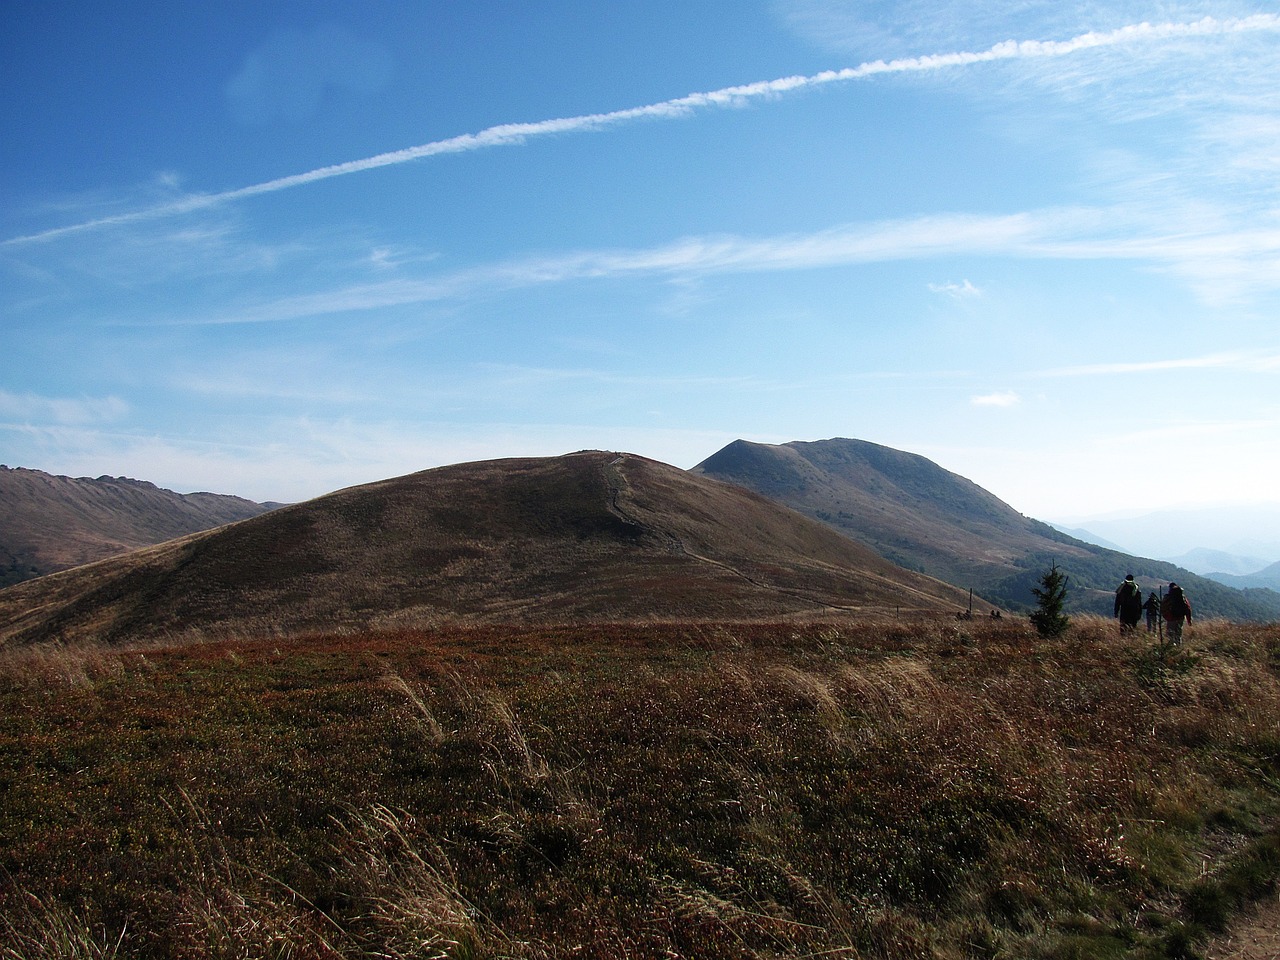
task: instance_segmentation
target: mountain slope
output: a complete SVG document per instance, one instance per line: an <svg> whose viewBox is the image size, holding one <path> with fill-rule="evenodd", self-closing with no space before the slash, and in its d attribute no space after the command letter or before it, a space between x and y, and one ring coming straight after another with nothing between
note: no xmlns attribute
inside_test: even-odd
<svg viewBox="0 0 1280 960"><path fill-rule="evenodd" d="M954 611L968 599L953 587L898 567L826 527L748 491L643 458L596 451L546 459L502 460L445 467L342 491L232 525L0 590L0 645L53 639L110 641L227 632L289 631L430 622L549 622L711 618L747 619L875 609Z"/></svg>
<svg viewBox="0 0 1280 960"><path fill-rule="evenodd" d="M1061 557L1084 556L1088 546L1019 514L979 486L940 467L923 457L859 440L836 439L827 441L790 443L778 446L736 441L692 469L695 473L741 484L825 522L900 563L956 583L983 584L1021 570L1020 559L1032 552L1050 551Z"/></svg>
<svg viewBox="0 0 1280 960"><path fill-rule="evenodd" d="M36 470L0 466L0 587L258 515L276 506L212 493L179 494L143 481L103 476L96 479L56 476Z"/></svg>
<svg viewBox="0 0 1280 960"><path fill-rule="evenodd" d="M1201 614L1263 621L1280 616L1280 596L1269 591L1238 592L1164 562L1134 557L1075 539L1039 521L1024 516L982 488L920 456L852 438L773 445L735 441L693 468L692 473L742 485L823 522L893 561L964 588L970 587L992 602L1017 609L1033 604L1031 590L1040 575L1055 562L1071 576L1071 608L1110 615L1113 592L1126 573L1133 572L1146 591L1176 581L1187 587Z"/></svg>

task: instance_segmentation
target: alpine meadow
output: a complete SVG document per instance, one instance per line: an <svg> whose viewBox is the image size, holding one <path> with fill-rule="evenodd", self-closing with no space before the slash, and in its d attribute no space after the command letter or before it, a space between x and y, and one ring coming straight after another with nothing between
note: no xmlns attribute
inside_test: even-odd
<svg viewBox="0 0 1280 960"><path fill-rule="evenodd" d="M1018 958L1193 957L1253 904L1273 895L1280 857L1276 730L1280 730L1280 639L1274 629L1215 622L1197 627L1192 651L1171 655L1089 617L1047 642L1024 622L863 619L822 623L619 624L576 627L451 627L209 641L187 646L9 650L2 659L3 957L678 957Z"/></svg>

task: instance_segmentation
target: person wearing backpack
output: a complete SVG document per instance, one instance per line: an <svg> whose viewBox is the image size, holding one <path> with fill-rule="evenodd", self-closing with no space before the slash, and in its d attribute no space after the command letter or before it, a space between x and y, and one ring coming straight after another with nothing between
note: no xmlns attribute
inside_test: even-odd
<svg viewBox="0 0 1280 960"><path fill-rule="evenodd" d="M1120 628L1122 634L1133 631L1142 617L1143 607L1143 601L1141 591L1136 583L1132 574L1128 574L1115 593L1114 616L1120 620Z"/></svg>
<svg viewBox="0 0 1280 960"><path fill-rule="evenodd" d="M1167 593L1164 597L1161 604L1161 612L1166 622L1170 643L1175 646L1181 644L1183 625L1192 621L1192 614L1191 603L1180 586L1171 582Z"/></svg>

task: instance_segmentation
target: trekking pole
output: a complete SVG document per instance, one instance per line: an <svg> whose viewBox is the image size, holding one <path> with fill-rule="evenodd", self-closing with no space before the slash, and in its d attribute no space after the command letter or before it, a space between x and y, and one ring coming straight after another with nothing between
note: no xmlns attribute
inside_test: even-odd
<svg viewBox="0 0 1280 960"><path fill-rule="evenodd" d="M1162 587L1158 588L1159 602L1156 613L1157 617L1158 633L1160 645L1163 649L1164 643L1164 629L1163 602L1164 596Z"/></svg>

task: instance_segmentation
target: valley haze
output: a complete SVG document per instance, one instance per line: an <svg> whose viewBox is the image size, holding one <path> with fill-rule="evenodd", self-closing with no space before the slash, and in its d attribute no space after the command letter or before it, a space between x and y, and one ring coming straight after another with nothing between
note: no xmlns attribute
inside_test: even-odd
<svg viewBox="0 0 1280 960"><path fill-rule="evenodd" d="M1207 550L1247 559L1252 569L1229 569L1214 567L1229 573L1248 573L1280 560L1280 505L1272 503L1194 507L1147 512L1134 511L1088 518L1078 518L1069 523L1054 524L1065 530L1096 535L1106 545L1111 542L1122 549L1167 560L1180 560L1197 550Z"/></svg>

